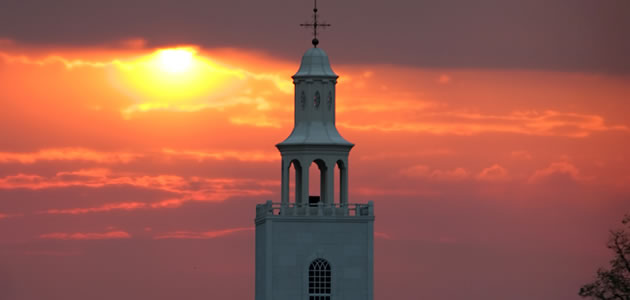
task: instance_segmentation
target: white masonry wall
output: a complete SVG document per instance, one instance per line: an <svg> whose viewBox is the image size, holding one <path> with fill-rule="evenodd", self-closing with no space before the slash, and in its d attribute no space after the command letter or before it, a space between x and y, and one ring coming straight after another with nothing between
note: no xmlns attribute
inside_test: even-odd
<svg viewBox="0 0 630 300"><path fill-rule="evenodd" d="M274 215L258 219L256 223L256 300L308 300L308 267L315 258L324 258L331 264L332 282L332 300L373 300L373 216L316 216L312 217L302 216L278 216Z"/></svg>

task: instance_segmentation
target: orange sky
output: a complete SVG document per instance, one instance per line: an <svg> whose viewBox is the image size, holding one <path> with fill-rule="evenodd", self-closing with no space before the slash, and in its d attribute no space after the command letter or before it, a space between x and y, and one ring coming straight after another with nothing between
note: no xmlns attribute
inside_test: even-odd
<svg viewBox="0 0 630 300"><path fill-rule="evenodd" d="M25 299L47 292L63 297L77 281L88 287L101 287L99 281L117 282L111 270L86 263L98 260L128 270L123 277L142 286L177 280L172 274L185 277L178 286L189 288L201 285L221 295L231 294L227 287L243 287L233 299L251 298L253 287L253 227L254 204L279 197L279 152L273 147L291 132L293 118L291 74L297 70L300 52L288 62L246 49L204 49L195 45L174 45L175 56L127 40L126 47L37 48L5 40L0 43L0 245L0 282L4 275L14 283L11 292ZM397 65L337 64L334 53L328 53L340 79L337 88L337 126L343 137L356 144L350 155L350 202L376 201L376 297L385 299L393 289L407 296L415 287L409 276L432 284L422 295L431 296L448 290L447 282L464 282L479 271L485 278L468 291L479 296L499 279L505 285L506 295L524 280L532 280L531 300L550 293L557 299L570 299L608 257L604 247L606 233L630 208L630 126L628 122L630 77L617 74L548 71L401 67ZM29 272L37 273L34 280L43 284L33 291L23 291ZM146 251L140 265L132 263L127 251ZM156 267L163 276L141 268L166 260L173 261ZM557 287L547 283L562 277ZM518 273L504 266L513 263ZM455 253L455 260L442 256ZM209 288L204 281L214 278Z"/></svg>

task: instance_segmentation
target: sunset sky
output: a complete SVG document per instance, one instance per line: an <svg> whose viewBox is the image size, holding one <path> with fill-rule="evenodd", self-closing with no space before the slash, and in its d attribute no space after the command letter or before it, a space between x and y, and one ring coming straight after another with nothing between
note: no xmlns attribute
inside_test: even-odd
<svg viewBox="0 0 630 300"><path fill-rule="evenodd" d="M0 4L0 299L38 300L159 299L254 299L254 205L280 197L280 155L274 145L287 137L293 127L293 75L310 43L310 33L297 25L310 20L312 1L167 0L53 1L3 0ZM320 35L320 43L340 78L337 87L337 126L340 133L356 145L350 153L349 182L350 203L375 201L375 299L466 299L579 300L577 293L613 255L605 248L608 230L617 227L630 206L630 2L624 0L424 0L420 1L320 0L321 18L333 25Z"/></svg>

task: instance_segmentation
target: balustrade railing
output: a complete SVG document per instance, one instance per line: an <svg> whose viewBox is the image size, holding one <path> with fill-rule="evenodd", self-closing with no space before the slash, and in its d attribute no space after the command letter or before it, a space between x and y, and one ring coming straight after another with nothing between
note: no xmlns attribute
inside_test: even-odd
<svg viewBox="0 0 630 300"><path fill-rule="evenodd" d="M351 203L346 204L342 203L324 203L320 202L316 203L284 203L286 204L268 201L266 203L256 205L256 217L269 216L354 216L358 217L363 216L373 216L373 202L369 201L367 204Z"/></svg>

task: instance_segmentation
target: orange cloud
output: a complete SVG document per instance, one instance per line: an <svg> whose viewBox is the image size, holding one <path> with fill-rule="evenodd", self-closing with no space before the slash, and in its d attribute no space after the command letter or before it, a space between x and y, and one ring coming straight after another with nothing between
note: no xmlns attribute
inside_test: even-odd
<svg viewBox="0 0 630 300"><path fill-rule="evenodd" d="M195 176L185 177L170 175L146 176L147 175L116 174L107 169L86 169L69 172L58 172L54 177L46 177L38 175L20 174L0 178L0 189L16 189L23 188L35 190L80 186L94 188L116 185L126 185L138 188L157 190L176 194L181 196L151 203L135 202L111 203L95 207L84 207L46 210L37 213L56 214L79 214L105 212L116 210L125 210L171 208L180 207L185 201L223 201L232 197L243 196L257 196L274 194L271 188L275 189L280 183L276 180L262 180L238 178L204 178Z"/></svg>
<svg viewBox="0 0 630 300"><path fill-rule="evenodd" d="M11 39L4 38L0 38L0 46L11 46L15 45L15 41Z"/></svg>
<svg viewBox="0 0 630 300"><path fill-rule="evenodd" d="M540 182L555 175L567 176L568 177L575 181L582 181L586 179L585 177L581 176L580 171L577 167L572 164L568 162L552 162L548 167L535 171L531 176L528 181L530 183L535 183Z"/></svg>
<svg viewBox="0 0 630 300"><path fill-rule="evenodd" d="M235 108L223 117L236 126L254 126L262 128L278 128L290 126L291 96L293 90L286 65L295 68L294 64L235 50L212 50L204 51L193 45L163 49L128 49L124 51L93 54L94 50L80 52L86 57L96 56L101 59L69 58L79 54L68 52L39 59L3 52L1 57L7 62L40 65L62 63L68 68L78 69L86 65L102 67L109 80L103 84L112 85L121 98L127 100L119 110L127 119L141 116L135 113L157 110L188 112L210 109L221 113L230 108ZM464 87L479 85L479 77L485 80L481 88L488 89L487 84L494 78L505 77L505 73L486 71L453 71L446 75L442 70L428 71L391 67L339 66L343 72L339 87L339 100L336 111L344 116L338 123L339 127L360 131L398 132L402 134L425 133L440 135L460 135L467 136L488 133L506 133L543 136L587 137L597 132L611 131L629 133L630 129L626 124L614 124L602 114L586 113L540 105L510 107L509 102L498 99L481 99L472 92L462 95L450 90L446 96L433 90L458 89L451 84L445 85L434 82L449 82L454 75ZM164 51L188 51L192 64L197 70L183 77L180 71L174 79L172 73L160 71ZM516 72L510 72L526 85L540 77L565 80L566 74ZM416 85L401 84L400 77L407 77L433 83L436 87L427 86L420 89ZM255 160L265 160L266 153L251 152L249 157ZM503 95L508 86L491 86ZM462 103L449 98L450 92L457 98L471 99ZM494 103L491 108L477 107L484 102ZM346 82L363 81L360 88ZM102 109L102 103L88 106ZM584 79L570 78L578 84ZM229 152L215 157L230 157ZM180 85L172 86L174 81L182 81ZM182 85L191 85L196 88L182 88Z"/></svg>
<svg viewBox="0 0 630 300"><path fill-rule="evenodd" d="M121 64L120 60L102 61L93 61L77 59L68 59L62 56L58 55L49 55L43 58L39 59L34 59L26 55L14 55L4 52L0 52L0 57L4 62L9 63L15 64L16 63L28 65L45 66L45 65L58 64L63 65L66 69L71 69L79 67L85 67L102 68L111 65Z"/></svg>
<svg viewBox="0 0 630 300"><path fill-rule="evenodd" d="M0 178L0 189L41 189L79 186L97 188L113 185L125 185L174 193L170 202L140 203L113 203L96 207L65 208L49 212L64 214L175 207L186 201L220 201L235 196L271 195L276 190L279 178L271 173L269 180L183 176L179 173L209 174L190 171L192 163L214 161L212 174L221 173L234 160L239 168L248 168L243 162L278 162L280 156L271 145L290 133L293 114L291 73L296 69L295 61L283 61L234 49L204 50L194 46L185 49L183 59L191 59L204 72L215 67L235 85L228 89L203 90L203 97L177 94L181 87L170 91L165 103L157 103L145 89L153 88L139 74L150 69L174 65L160 60L160 49L143 49L143 41L130 41L128 49L112 51L108 48L63 50L37 52L6 50L0 60L4 62L0 80L10 82L0 92L0 99L6 108L0 119L1 127L17 132L0 131L1 137L21 143L11 149L41 149L23 153L0 149L0 163L29 164ZM594 104L599 99L611 105L627 94L627 79L569 73L472 70L425 70L392 66L340 65L334 69L342 76L338 84L337 123L343 135L358 144L352 157L366 161L388 181L403 175L432 181L495 180L513 174L532 174L531 164L520 161L549 157L543 145L550 141L564 147L568 143L585 143L597 139L623 141L629 131L625 119L616 117L622 110ZM421 190L416 186L400 186L393 191L356 180L351 193L363 195L422 195L439 192ZM64 162L64 169L72 161L78 162L82 169L51 174L37 171L39 164L49 172L56 162ZM478 162L493 162L507 153L511 156L509 175L502 164L486 168ZM616 153L607 146L613 156L596 149L589 154L589 159L599 155L608 167ZM496 139L488 149L476 149L491 137ZM111 150L111 145L122 145L124 150ZM532 175L532 182L546 173L539 169L540 175ZM394 168L387 169L382 162L390 162ZM575 137L568 141L552 137ZM157 77L167 70L154 70ZM264 173L257 164L257 177ZM176 67L167 78L181 70ZM470 150L464 145L476 143ZM400 172L401 166L413 166ZM179 170L179 161L186 161ZM146 166L155 161L160 165ZM240 173L230 171L230 177Z"/></svg>
<svg viewBox="0 0 630 300"><path fill-rule="evenodd" d="M177 231L169 232L162 234L154 236L154 239L211 239L225 236L245 231L251 231L255 228L251 227L244 227L240 228L235 228L220 230L202 232L184 231Z"/></svg>
<svg viewBox="0 0 630 300"><path fill-rule="evenodd" d="M57 214L80 214L96 212L103 212L115 210L131 210L140 208L144 208L148 206L148 204L139 202L127 202L123 203L118 203L106 204L102 206L89 208L82 208L60 209L51 209L44 211L38 213Z"/></svg>
<svg viewBox="0 0 630 300"><path fill-rule="evenodd" d="M613 131L630 132L630 128L624 125L606 125L603 116L572 113L568 113L548 110L541 113L533 111L529 112L516 112L506 115L490 115L474 113L452 112L446 111L440 112L418 113L416 118L423 121L409 120L405 122L370 122L370 124L360 124L356 122L348 121L337 123L342 127L350 129L363 131L404 132L411 132L428 133L440 135L450 134L459 135L472 135L484 133L510 133L541 136L553 136L586 137L594 132L605 131Z"/></svg>
<svg viewBox="0 0 630 300"><path fill-rule="evenodd" d="M442 84L446 84L450 82L451 81L451 77L445 74L441 74L443 75L440 75L437 81L438 83Z"/></svg>
<svg viewBox="0 0 630 300"><path fill-rule="evenodd" d="M189 201L193 199L169 199L151 203L137 202L131 202L111 203L96 207L82 208L54 209L36 212L40 214L67 214L74 215L90 213L107 212L117 210L123 210L127 211L139 209L158 208L173 208L181 206L185 201Z"/></svg>
<svg viewBox="0 0 630 300"><path fill-rule="evenodd" d="M470 172L463 168L456 168L452 170L445 170L437 169L431 170L428 166L422 165L416 165L411 167L401 170L401 174L411 177L420 177L434 180L439 181L457 181L466 179L470 176Z"/></svg>
<svg viewBox="0 0 630 300"><path fill-rule="evenodd" d="M508 170L498 164L493 164L491 167L485 168L478 174L477 174L476 178L481 181L496 182L504 181L509 179Z"/></svg>
<svg viewBox="0 0 630 300"><path fill-rule="evenodd" d="M436 156L447 156L455 154L454 150L446 148L435 148L433 149L426 149L414 151L395 151L376 153L368 155L365 155L358 157L362 160L372 161L373 160L386 160L394 158L418 158Z"/></svg>
<svg viewBox="0 0 630 300"><path fill-rule="evenodd" d="M527 151L521 150L517 150L519 151L512 151L510 156L516 159L526 160L530 160L532 159L532 155Z"/></svg>
<svg viewBox="0 0 630 300"><path fill-rule="evenodd" d="M51 148L40 150L36 152L0 152L0 163L10 163L33 164L44 161L77 161L90 162L102 164L126 164L141 158L185 159L190 159L198 161L215 160L219 161L224 160L232 160L258 162L263 162L278 161L280 157L276 151L242 151L230 150L218 151L196 150L177 150L166 148L159 152L146 152L142 153L138 152L134 153L128 152L105 152L82 148Z"/></svg>
<svg viewBox="0 0 630 300"><path fill-rule="evenodd" d="M198 151L181 151L170 149L163 149L162 151L165 155L182 158L191 159L202 161L207 159L220 160L230 160L230 159L242 161L261 162L280 161L280 156L277 151L271 152L272 151L263 152L235 151L210 152Z"/></svg>
<svg viewBox="0 0 630 300"><path fill-rule="evenodd" d="M463 168L456 168L452 170L435 170L431 173L430 178L441 181L457 181L466 179L470 176L470 172Z"/></svg>
<svg viewBox="0 0 630 300"><path fill-rule="evenodd" d="M92 240L115 239L127 239L132 238L130 234L124 231L109 231L111 232L99 233L65 233L59 232L44 234L38 236L43 239L71 240Z"/></svg>
<svg viewBox="0 0 630 300"><path fill-rule="evenodd" d="M174 192L180 192L188 183L182 177L165 175L155 176L119 176L111 175L108 169L86 169L70 172L59 172L54 176L48 177L32 174L23 174L11 175L0 178L0 189L9 189L24 188L36 190L41 189L76 186L95 187L103 187L109 185L129 185L137 187L156 189Z"/></svg>
<svg viewBox="0 0 630 300"><path fill-rule="evenodd" d="M423 196L434 195L439 194L432 190L427 190L421 189L417 187L403 188L395 188L395 189L388 187L384 188L372 187L359 186L349 192L352 194L375 197L380 196L418 196L422 195Z"/></svg>
<svg viewBox="0 0 630 300"><path fill-rule="evenodd" d="M0 60L7 63L43 67L61 65L70 71L87 67L99 69L110 79L108 83L120 93L122 98L132 99L132 104L120 110L126 118L131 118L133 113L155 110L180 111L187 112L208 109L222 109L233 106L254 104L257 109L262 111L270 109L268 97L275 95L289 95L293 90L291 82L272 70L261 71L237 66L224 64L224 57L212 57L211 53L201 52L197 46L183 46L161 49L146 49L138 48L138 39L133 39L130 43L136 45L127 50L105 53L92 50L81 51L83 58L67 58L78 54L67 51L54 55L44 55L39 59L27 54L16 54L5 51L0 53ZM242 66L252 66L246 62L240 61Z"/></svg>
<svg viewBox="0 0 630 300"><path fill-rule="evenodd" d="M402 99L397 99L385 103L381 102L373 103L358 103L346 106L340 106L335 110L339 113L359 112L362 113L375 113L396 112L412 111L417 112L421 112L441 107L438 103L413 99L404 100Z"/></svg>
<svg viewBox="0 0 630 300"><path fill-rule="evenodd" d="M145 47L147 44L147 40L143 38L131 38L127 39L124 39L120 41L117 42L117 44L127 48L137 49L141 49Z"/></svg>
<svg viewBox="0 0 630 300"><path fill-rule="evenodd" d="M401 173L408 176L413 177L428 177L430 173L430 169L428 166L424 165L417 165L401 170Z"/></svg>
<svg viewBox="0 0 630 300"><path fill-rule="evenodd" d="M127 163L143 156L142 154L138 154L122 152L102 152L81 148L54 148L50 149L45 149L35 152L28 152L24 153L16 152L0 152L0 163L18 162L24 164L32 164L41 161L86 161L111 164L116 163Z"/></svg>
<svg viewBox="0 0 630 300"><path fill-rule="evenodd" d="M3 219L11 218L16 217L21 217L25 215L21 214L10 214L0 213L0 220Z"/></svg>

